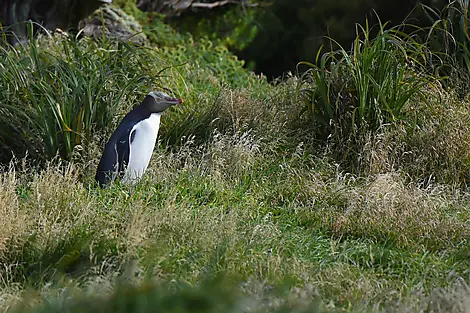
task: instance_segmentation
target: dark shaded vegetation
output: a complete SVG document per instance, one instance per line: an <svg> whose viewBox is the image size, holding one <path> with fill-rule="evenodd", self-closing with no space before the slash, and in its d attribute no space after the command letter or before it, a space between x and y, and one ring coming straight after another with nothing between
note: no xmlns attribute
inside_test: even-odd
<svg viewBox="0 0 470 313"><path fill-rule="evenodd" d="M18 0L3 0L0 3L0 35L13 45L17 45L18 43L27 41L28 35L28 21L33 21L33 27L32 31L36 33L43 29L54 31L57 27L63 30L77 29L80 21L85 18L100 6L105 3L109 3L113 0L84 0L80 1L74 0L63 0L59 1L41 0L36 1Z"/></svg>
<svg viewBox="0 0 470 313"><path fill-rule="evenodd" d="M365 19L369 20L370 25L377 24L377 15L392 28L405 22L421 27L431 27L437 18L436 14L430 14L423 6L440 12L449 2L441 0L436 1L428 0L423 1L411 0L392 1L376 0L332 1L325 0L313 1L298 0L294 1L276 0L271 2L253 1L258 7L241 6L226 10L212 10L194 13L186 12L180 17L173 17L168 20L176 29L190 32L197 37L206 36L212 39L220 39L229 46L234 53L247 62L248 68L264 74L270 79L276 78L289 71L295 72L297 63L301 60L313 62L319 48L323 46L323 51L336 50L339 46L328 38L333 38L337 43L348 50L357 33L356 24L362 24ZM415 28L411 27L406 30L413 33ZM461 1L456 1L455 9ZM456 11L452 14L460 15Z"/></svg>

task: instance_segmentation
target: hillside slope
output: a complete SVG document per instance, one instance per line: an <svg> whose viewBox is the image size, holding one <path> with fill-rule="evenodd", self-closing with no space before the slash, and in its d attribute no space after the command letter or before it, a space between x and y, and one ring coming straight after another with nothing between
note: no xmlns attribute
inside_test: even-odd
<svg viewBox="0 0 470 313"><path fill-rule="evenodd" d="M189 34L179 34L157 20L152 20L152 26L144 25L147 37L158 36L153 27L167 34L151 46L115 41L105 37L95 40L56 34L29 41L27 46L0 50L4 62L0 74L1 154L4 166L0 176L0 271L1 275L0 307L7 312L299 312L464 312L469 299L467 281L468 269L470 198L466 185L469 171L469 104L456 83L444 90L438 77L417 84L422 92L406 100L397 115L384 114L377 125L353 119L347 108L362 100L351 88L342 89L336 94L339 113L326 124L319 118L327 115L328 102L322 102L321 83L327 81L332 91L350 78L342 69L311 73L333 73L324 80L292 76L272 84L242 68L243 64L222 45L208 40L194 41ZM164 89L186 100L183 106L165 112L157 146L144 179L134 187L117 184L103 191L92 180L104 143L123 115L151 89ZM367 76L379 81L372 65ZM369 44L357 49L367 55ZM387 86L402 86L401 80ZM379 94L370 103L380 103ZM371 86L367 95L376 95ZM371 58L381 54L381 47Z"/></svg>

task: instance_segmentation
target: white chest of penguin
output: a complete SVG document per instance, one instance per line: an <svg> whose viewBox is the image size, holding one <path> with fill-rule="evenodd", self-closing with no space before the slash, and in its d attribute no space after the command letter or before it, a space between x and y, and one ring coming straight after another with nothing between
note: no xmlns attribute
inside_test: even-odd
<svg viewBox="0 0 470 313"><path fill-rule="evenodd" d="M129 141L130 146L129 153L129 161L122 180L125 183L131 183L139 179L143 174L147 168L155 146L160 124L161 113L153 113L146 119L134 125L129 135L130 136ZM132 143L131 141L131 137L133 137Z"/></svg>

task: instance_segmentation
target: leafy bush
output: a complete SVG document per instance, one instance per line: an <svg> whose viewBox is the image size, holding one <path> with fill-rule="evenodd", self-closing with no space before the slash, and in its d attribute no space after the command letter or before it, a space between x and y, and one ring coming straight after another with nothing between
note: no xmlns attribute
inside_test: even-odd
<svg viewBox="0 0 470 313"><path fill-rule="evenodd" d="M181 33L190 33L196 38L208 38L215 42L219 42L233 50L240 51L244 49L252 43L259 29L258 20L259 14L262 10L261 6L257 5L249 6L251 5L238 4L225 9L215 10L209 10L205 12L199 12L199 14L184 14L179 18L167 21Z"/></svg>

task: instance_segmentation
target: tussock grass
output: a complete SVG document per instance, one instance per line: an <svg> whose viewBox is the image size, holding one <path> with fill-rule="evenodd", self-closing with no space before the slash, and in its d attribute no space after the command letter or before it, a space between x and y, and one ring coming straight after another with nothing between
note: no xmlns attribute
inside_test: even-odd
<svg viewBox="0 0 470 313"><path fill-rule="evenodd" d="M209 42L187 46L179 45L169 50L138 46L130 43L109 40L104 38L98 43L86 38L79 39L55 34L49 34L43 38L29 40L27 44L17 49L7 46L0 49L0 55L4 60L0 77L0 110L2 117L2 130L0 156L2 162L7 163L14 156L21 158L27 154L33 159L44 163L57 155L66 160L79 160L86 156L96 137L108 137L125 114L142 100L145 94L152 89L163 89L185 99L185 105L167 117L163 124L172 125L170 132L162 128L161 137L163 142L178 143L183 136L196 135L203 140L207 138L211 130L211 123L218 118L218 95L227 83L247 88L253 86L259 89L260 93L269 88L266 82L241 68L242 63L221 46L214 46ZM221 79L217 76L225 73L232 75ZM208 67L211 62L217 62L216 67Z"/></svg>
<svg viewBox="0 0 470 313"><path fill-rule="evenodd" d="M405 174L411 181L419 183L424 186L435 183L446 184L457 187L467 188L469 176L469 131L470 124L467 100L460 100L457 95L436 88L427 90L427 97L441 103L431 107L425 103L416 101L407 113L409 117L416 121L416 125L412 127L405 123L396 123L384 125L377 132L368 132L359 137L357 141L359 148L354 171L363 176L392 172L400 172ZM328 147L330 153L335 149Z"/></svg>
<svg viewBox="0 0 470 313"><path fill-rule="evenodd" d="M144 49L136 49L132 45L122 44L118 47L112 43L102 42L100 46L88 40L77 41L72 38L63 38L57 36L37 41L32 40L18 51L11 47L3 47L0 52L3 60L0 81L2 92L0 98L2 117L2 148L1 153L3 161L10 159L12 154L21 158L27 153L36 160L44 161L52 158L59 154L63 159L70 160L76 146L80 146L85 149L96 132L102 130L110 124L114 115L120 113L118 106L113 104L127 101L127 95L135 96L136 92L142 91L144 82L155 83L145 68L153 68L146 61L150 60L150 53Z"/></svg>
<svg viewBox="0 0 470 313"><path fill-rule="evenodd" d="M439 186L428 186L425 190L404 185L403 179L396 175L386 174L377 176L366 188L362 188L359 192L353 189L349 197L349 202L344 214L335 223L335 232L340 234L347 232L367 234L380 240L388 241L389 240L398 245L425 245L432 249L448 246L456 242L455 238L468 238L468 217L459 216L464 208L454 202L453 196L448 194Z"/></svg>
<svg viewBox="0 0 470 313"><path fill-rule="evenodd" d="M15 173L10 171L1 176L1 180L0 182L2 191L0 199L1 217L1 223L3 226L0 232L0 253L4 252L7 241L13 232L26 226L27 216L21 214L18 210L18 197L16 191L16 187L17 179Z"/></svg>
<svg viewBox="0 0 470 313"><path fill-rule="evenodd" d="M436 70L441 74L447 74L459 69L470 70L470 63L469 52L470 42L468 26L469 20L468 13L469 5L464 1L459 0L450 2L440 10L423 4L421 5L433 26L426 30L426 44L434 50L439 57L445 61L443 67L436 66Z"/></svg>
<svg viewBox="0 0 470 313"><path fill-rule="evenodd" d="M426 74L425 67L426 60L430 52L425 45L419 43L409 36L401 32L399 27L388 29L386 24L379 23L376 30L370 29L367 20L365 26L357 25L357 34L350 51L340 46L339 50L321 54L321 50L317 54L316 64L301 61L300 65L306 65L310 68L302 75L298 92L302 93L308 108L316 119L326 127L331 126L330 132L338 136L339 131L356 133L366 130L375 130L385 123L392 122L403 118L407 103L411 100L424 99L423 89L433 78ZM306 82L312 87L303 89ZM373 36L376 31L377 35Z"/></svg>

